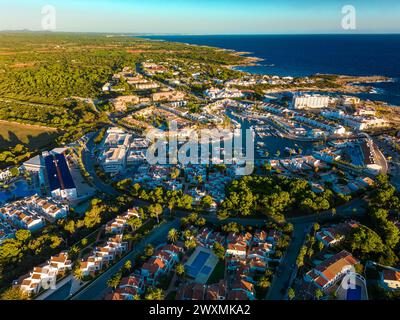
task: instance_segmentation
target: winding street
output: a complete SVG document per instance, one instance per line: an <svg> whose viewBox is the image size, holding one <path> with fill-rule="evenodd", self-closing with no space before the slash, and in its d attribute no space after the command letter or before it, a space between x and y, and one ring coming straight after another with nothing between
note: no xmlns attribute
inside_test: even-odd
<svg viewBox="0 0 400 320"><path fill-rule="evenodd" d="M121 269L127 260L134 260L135 256L143 251L148 244L152 244L153 246L157 246L165 242L168 234L169 230L173 228L178 228L180 223L178 219L174 219L176 220L166 222L155 228L143 239L137 244L131 252L110 268L93 281L79 292L69 299L74 300L101 300L104 296L108 289L107 285L107 281Z"/></svg>

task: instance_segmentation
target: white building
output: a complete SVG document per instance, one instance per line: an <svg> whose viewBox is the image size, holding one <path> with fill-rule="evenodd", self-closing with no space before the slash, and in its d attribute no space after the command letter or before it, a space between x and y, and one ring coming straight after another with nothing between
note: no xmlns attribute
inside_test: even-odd
<svg viewBox="0 0 400 320"><path fill-rule="evenodd" d="M386 269L381 272L381 284L385 289L392 290L400 290L400 271L396 270Z"/></svg>
<svg viewBox="0 0 400 320"><path fill-rule="evenodd" d="M319 109L326 108L328 107L330 102L331 102L331 98L329 96L313 95L305 95L297 96L295 95L293 99L293 108L296 109Z"/></svg>
<svg viewBox="0 0 400 320"><path fill-rule="evenodd" d="M296 120L303 123L308 124L312 126L320 129L325 130L332 134L341 135L342 135L346 134L346 130L343 126L336 124L327 122L327 121L318 120L301 115L298 115L293 118Z"/></svg>
<svg viewBox="0 0 400 320"><path fill-rule="evenodd" d="M31 273L26 277L22 277L16 284L20 289L22 291L32 296L37 294L43 289L49 289L56 285L57 280L57 276L61 275L68 271L72 270L72 263L68 256L68 252L61 252L58 256L54 256L45 264L39 267L35 267Z"/></svg>
<svg viewBox="0 0 400 320"><path fill-rule="evenodd" d="M69 212L69 207L54 200L49 198L44 200L36 195L8 204L0 209L0 220L6 221L18 229L26 229L34 232L45 226L45 219L51 222L59 219L66 218Z"/></svg>
<svg viewBox="0 0 400 320"><path fill-rule="evenodd" d="M212 88L205 91L205 95L209 98L212 99L216 99L235 98L241 98L245 95L239 90L234 88L226 88L222 89Z"/></svg>
<svg viewBox="0 0 400 320"><path fill-rule="evenodd" d="M99 160L103 168L106 173L115 174L119 173L125 169L127 160L127 156L129 152L131 143L132 135L128 134L124 131L118 128L114 127L107 130L102 147L103 151L100 156Z"/></svg>
<svg viewBox="0 0 400 320"><path fill-rule="evenodd" d="M340 120L343 124L352 128L359 131L362 131L374 128L379 128L388 126L388 122L386 120L371 116L354 116L348 115L344 112L340 110L336 110L334 111L322 111L321 115L329 119Z"/></svg>

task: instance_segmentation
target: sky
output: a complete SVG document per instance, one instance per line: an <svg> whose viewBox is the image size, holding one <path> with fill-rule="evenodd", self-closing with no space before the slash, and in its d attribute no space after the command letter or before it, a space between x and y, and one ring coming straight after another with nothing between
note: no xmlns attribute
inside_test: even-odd
<svg viewBox="0 0 400 320"><path fill-rule="evenodd" d="M400 33L400 0L211 0L0 0L0 30L43 30L42 21L55 21L55 31L82 32L132 33L171 34L293 34L340 33ZM341 8L351 4L355 9L356 22L354 30L343 29L342 22L344 15ZM54 20L50 20L42 12L42 8L50 4L55 10Z"/></svg>

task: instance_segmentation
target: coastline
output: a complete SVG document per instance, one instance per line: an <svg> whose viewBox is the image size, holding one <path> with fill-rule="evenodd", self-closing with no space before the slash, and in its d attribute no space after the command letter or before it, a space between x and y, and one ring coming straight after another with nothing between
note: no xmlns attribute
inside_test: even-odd
<svg viewBox="0 0 400 320"><path fill-rule="evenodd" d="M284 92L315 91L331 93L356 94L374 94L375 92L374 84L382 83L397 82L396 78L378 75L347 75L343 73L331 73L331 74L315 72L303 77L314 77L330 75L338 78L331 82L334 84L330 87L306 86L286 87L278 86L268 89L263 90L265 94L277 93ZM275 76L274 72L268 72L253 73L247 70L241 68L262 66L260 63L266 59L255 56L248 56L254 54L254 52L231 49L215 46L203 44L198 44L166 39L162 39L162 41L184 44L188 46L200 47L204 47L219 51L237 57L241 57L242 61L236 64L222 66L224 67L250 75L267 76ZM377 100L373 99L373 101L386 103L393 106L397 105L383 100ZM147 40L158 41L158 39L146 38Z"/></svg>

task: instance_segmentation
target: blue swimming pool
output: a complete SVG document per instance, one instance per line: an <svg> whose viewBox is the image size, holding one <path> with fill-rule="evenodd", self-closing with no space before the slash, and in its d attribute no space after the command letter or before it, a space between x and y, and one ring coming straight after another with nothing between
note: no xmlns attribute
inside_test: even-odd
<svg viewBox="0 0 400 320"><path fill-rule="evenodd" d="M361 298L362 288L359 286L357 286L353 289L349 288L347 291L347 300L353 301L357 301L361 300Z"/></svg>
<svg viewBox="0 0 400 320"><path fill-rule="evenodd" d="M20 180L13 185L11 185L9 190L1 191L0 192L0 203L5 203L9 201L13 201L16 198L22 198L31 196L36 194L39 193L35 190L30 189L29 186L26 181Z"/></svg>
<svg viewBox="0 0 400 320"><path fill-rule="evenodd" d="M206 252L200 251L190 266L186 266L187 271L186 269L188 275L195 278L199 273L200 272L204 273L205 274L209 274L204 272L203 271L204 267L203 269L205 263L206 263L210 256L210 254Z"/></svg>
<svg viewBox="0 0 400 320"><path fill-rule="evenodd" d="M201 271L202 274L209 275L212 269L210 267L206 266L204 266Z"/></svg>

